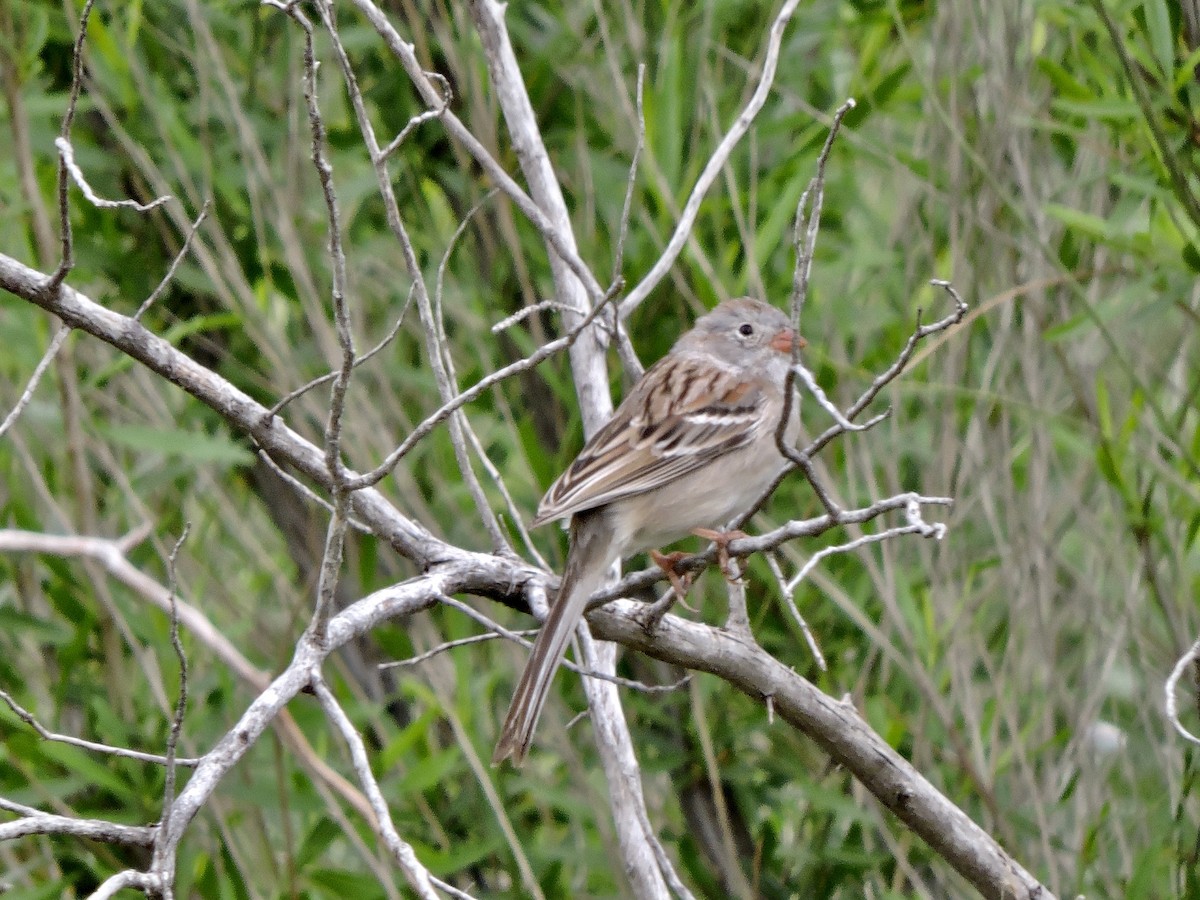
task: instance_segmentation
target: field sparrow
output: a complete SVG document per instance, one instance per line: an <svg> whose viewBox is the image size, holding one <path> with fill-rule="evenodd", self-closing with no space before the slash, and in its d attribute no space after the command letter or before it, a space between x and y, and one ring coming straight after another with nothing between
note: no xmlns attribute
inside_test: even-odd
<svg viewBox="0 0 1200 900"><path fill-rule="evenodd" d="M670 352L642 376L605 426L597 432L542 499L533 526L570 516L570 548L561 586L518 685L493 756L493 764L511 755L518 766L527 752L550 685L591 595L601 586L611 564L622 557L677 541L696 530L723 526L748 509L785 466L774 439L784 404L784 386L794 344L798 339L783 312L757 299L743 298L722 302L679 339ZM785 438L795 442L800 423L794 403Z"/></svg>

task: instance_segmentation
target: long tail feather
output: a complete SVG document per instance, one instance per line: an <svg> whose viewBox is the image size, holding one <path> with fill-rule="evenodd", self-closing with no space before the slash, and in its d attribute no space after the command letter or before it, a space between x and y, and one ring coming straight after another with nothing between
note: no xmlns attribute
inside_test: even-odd
<svg viewBox="0 0 1200 900"><path fill-rule="evenodd" d="M608 569L614 560L612 534L601 511L588 511L575 516L572 522L570 550L560 589L545 623L540 630L513 698L491 761L496 765L511 755L514 766L520 766L528 750L550 686L589 598L602 583Z"/></svg>

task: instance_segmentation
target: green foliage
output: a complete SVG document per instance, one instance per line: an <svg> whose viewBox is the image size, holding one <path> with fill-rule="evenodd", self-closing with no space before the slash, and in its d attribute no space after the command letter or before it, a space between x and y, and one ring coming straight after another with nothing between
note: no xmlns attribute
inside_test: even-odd
<svg viewBox="0 0 1200 900"><path fill-rule="evenodd" d="M787 30L775 88L754 129L704 203L691 246L630 324L642 359L657 359L694 315L723 296L761 292L781 303L792 283L792 221L834 108L849 95L859 101L829 161L824 213L804 325L810 366L836 402L851 401L900 350L917 316L939 317L947 303L926 281L950 276L973 308L967 325L921 349L913 369L875 405L894 410L883 426L828 447L819 461L837 496L850 506L905 489L955 497L948 538L937 546L902 540L825 560L795 598L830 663L819 672L761 560L750 565L753 629L762 645L835 696L850 695L871 724L1060 896L1196 897L1199 814L1194 762L1159 711L1163 677L1200 629L1200 353L1198 349L1200 40L1176 3L1157 0L961 5L839 0L802 5ZM311 163L300 83L301 34L276 10L253 3L100 3L89 27L86 89L72 135L78 161L99 195L180 198L153 215L94 209L72 188L77 288L127 314L157 287L205 199L213 206L177 276L145 318L148 327L268 404L334 366L325 209ZM0 448L0 527L116 537L150 521L154 535L130 561L165 584L165 559L186 520L193 531L179 558L179 590L259 667L284 666L311 610L324 513L285 506L246 441L208 410L95 341L76 335ZM516 854L524 854L546 896L617 896L626 892L587 723L563 727L584 704L575 677L562 677L525 771L482 767L523 655L506 646L470 645L374 678L371 665L477 633L477 625L446 609L384 627L328 673L364 733L398 829L435 873L481 896L525 896ZM644 62L646 139L620 272L635 284L658 256L709 153L751 92L773 10L759 3L509 4L507 22L587 260L602 279L611 271L635 136L636 70ZM734 893L714 846L713 778L718 780L745 883L762 897L963 896L968 888L807 741L723 684L703 677L676 694L626 695L655 827L689 884L703 897ZM165 619L95 565L47 556L0 556L0 685L49 727L108 743L160 752L179 678ZM407 228L431 281L463 216L485 201L446 262L444 312L459 384L469 384L530 350L560 326L550 313L493 336L491 325L553 290L542 240L432 121L415 129L390 168ZM252 750L183 841L179 896L383 897L370 830L274 736ZM4 144L19 114L33 158L0 153L0 250L49 270L59 249L39 244L37 211L56 224L54 148L69 85L73 21L45 0L0 0L0 56L23 106L3 109ZM409 286L327 38L319 37L320 93L348 251L356 345L373 347L402 316ZM44 742L0 706L0 796L46 809L147 824L159 816L161 770ZM525 520L582 439L566 360L554 359L469 406L471 421ZM372 466L438 403L423 331L410 309L393 344L356 372L344 445L353 466ZM516 172L476 36L461 5L417 1L389 6L399 30L455 88L454 111ZM489 550L444 431L436 432L382 486L399 508L449 540ZM59 838L4 847L13 897L80 896L140 856L126 849ZM349 5L338 20L375 128L386 142L421 108L395 60ZM242 712L252 691L185 632L192 671L182 753L203 753ZM14 404L54 328L26 303L0 299L0 413ZM350 600L411 574L409 565L369 538L349 546L341 599ZM345 773L344 753L307 697L289 709L320 756ZM796 477L779 491L755 526L816 513L813 495ZM286 407L288 425L319 441L329 401L321 386ZM693 596L708 622L723 616L723 584L710 573ZM621 674L665 684L678 674L628 653ZM849 529L786 549L790 565L860 533ZM562 536L550 527L533 539L552 564L561 563ZM491 506L509 516L501 492L484 480ZM810 401L804 419L814 434L826 424ZM517 628L529 621L468 599ZM21 166L29 166L38 196L24 194Z"/></svg>

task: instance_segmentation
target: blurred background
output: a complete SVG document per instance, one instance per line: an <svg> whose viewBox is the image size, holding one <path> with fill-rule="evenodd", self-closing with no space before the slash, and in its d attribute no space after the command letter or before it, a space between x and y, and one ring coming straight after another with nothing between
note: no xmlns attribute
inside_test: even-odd
<svg viewBox="0 0 1200 900"><path fill-rule="evenodd" d="M894 411L882 426L828 446L818 464L837 500L856 507L904 490L955 497L941 544L904 538L824 561L795 597L830 663L820 672L758 558L749 567L753 632L768 650L834 696L850 695L872 725L1060 897L1200 897L1196 755L1163 717L1163 679L1200 631L1199 185L1200 15L1193 0L1019 0L1011 3L814 0L792 18L771 97L705 203L687 251L629 324L643 364L656 360L696 316L722 298L750 293L785 304L792 276L791 224L835 108L857 99L831 155L811 292L802 320L807 361L832 399L846 406L898 353L923 309L927 322L950 309L929 278L951 278L971 307L966 323L920 347L916 364L874 404ZM301 88L303 35L280 11L249 2L97 2L86 41L84 89L73 131L76 158L101 196L180 199L150 214L95 209L71 189L77 263L69 284L127 315L158 285L205 199L213 205L175 279L144 323L266 404L336 365L325 210L312 162ZM0 449L0 527L117 537L148 521L154 532L129 558L165 584L165 559L187 520L193 528L178 560L179 588L263 671L283 668L310 614L327 519L278 480L216 414L95 340L75 334ZM516 861L524 856L547 898L627 894L588 721L563 728L585 704L576 677L560 677L527 767L518 773L484 765L525 653L494 642L458 648L409 669L375 668L480 630L458 612L444 609L388 625L335 661L330 674L366 736L400 832L435 873L478 896L525 896ZM587 262L607 281L637 134L636 67L645 63L645 136L621 273L635 284L658 256L707 157L754 88L774 8L758 3L598 0L581 4L509 3L506 21ZM720 681L702 676L675 693L625 697L653 821L689 885L700 897L969 897L971 889L809 742ZM0 555L0 684L52 729L154 752L163 746L179 677L165 619L93 564ZM466 386L561 331L552 311L493 335L491 325L552 293L543 241L434 120L414 130L391 165L406 224L431 281L467 211L483 201L447 260L442 308L460 383ZM396 897L369 829L269 734L229 778L182 844L178 891L184 897ZM0 0L0 250L47 272L58 263L55 141L66 105L79 4ZM357 346L374 347L402 316L409 284L326 36L318 34L321 98L345 230ZM580 418L565 358L556 357L467 407L481 447L527 522L545 488L582 445ZM153 823L161 811L162 771L46 742L0 708L0 796L51 811ZM418 319L410 310L394 343L356 372L343 444L352 466L371 468L438 402ZM517 170L469 16L458 3L391 0L384 9L427 68L450 80L454 110L513 174ZM429 437L381 487L401 511L456 545L490 550L443 429ZM15 897L78 896L138 858L128 850L66 839L29 838L0 845L0 888ZM385 141L424 107L375 32L349 3L337 21L377 130ZM254 691L186 632L192 673L182 753L204 753L241 713ZM0 413L15 403L56 327L42 312L8 295L0 300ZM340 596L345 603L414 572L385 545L358 535L349 547ZM795 475L753 523L754 530L819 512L811 490ZM316 703L304 697L289 708L321 756L349 771ZM289 406L288 424L319 441L329 399L321 387ZM724 620L723 582L711 571L691 595L706 622ZM626 653L621 674L665 684L680 673ZM789 565L864 531L847 530L786 548ZM555 568L563 562L564 536L548 527L533 538ZM1181 698L1184 724L1200 732L1190 672ZM471 598L510 627L530 627L529 617ZM502 494L476 459L493 505L511 522ZM804 419L812 434L828 425L810 401ZM614 396L628 386L613 356Z"/></svg>

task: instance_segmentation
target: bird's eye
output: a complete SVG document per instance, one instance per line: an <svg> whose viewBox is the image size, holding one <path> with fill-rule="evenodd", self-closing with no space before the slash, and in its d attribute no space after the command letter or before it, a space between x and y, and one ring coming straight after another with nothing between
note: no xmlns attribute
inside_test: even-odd
<svg viewBox="0 0 1200 900"><path fill-rule="evenodd" d="M741 335L747 337L753 334L754 330L752 326L748 323L744 323L740 325L738 330Z"/></svg>

